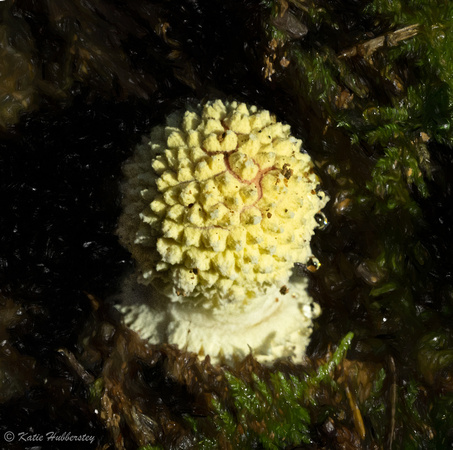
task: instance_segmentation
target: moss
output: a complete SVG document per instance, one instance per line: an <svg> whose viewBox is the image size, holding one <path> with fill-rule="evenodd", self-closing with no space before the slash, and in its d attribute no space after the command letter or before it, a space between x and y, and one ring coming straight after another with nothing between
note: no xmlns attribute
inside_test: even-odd
<svg viewBox="0 0 453 450"><path fill-rule="evenodd" d="M334 372L342 362L351 345L353 333L349 333L343 339L329 359L314 372L301 377L295 374L272 371L265 377L252 373L250 379L246 380L226 370L225 375L228 385L227 398L212 397L213 416L209 419L197 419L193 417L185 417L197 437L198 448L216 448L211 446L213 437L202 432L206 429L206 421L212 422L218 434L213 440L218 442L225 440L234 448L253 448L256 444L268 449L278 449L293 445L307 444L311 442L311 431L312 421L310 408L316 406L316 393L320 388L320 384L333 385L335 390L339 389L338 385L332 381Z"/></svg>

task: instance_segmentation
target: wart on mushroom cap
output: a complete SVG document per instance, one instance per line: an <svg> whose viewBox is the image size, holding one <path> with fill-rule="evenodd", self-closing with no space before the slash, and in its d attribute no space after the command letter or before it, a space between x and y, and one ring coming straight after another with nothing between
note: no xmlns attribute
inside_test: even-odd
<svg viewBox="0 0 453 450"><path fill-rule="evenodd" d="M118 233L121 241L136 260L140 283L156 287L167 295L167 303L180 302L180 306L168 306L170 315L181 323L186 321L192 329L192 339L184 338L181 329L173 333L178 344L200 353L200 345L192 341L195 335L192 317L210 309L211 328L216 328L216 319L228 324L228 317L237 317L238 312L248 317L252 328L268 314L259 311L274 291L278 293L284 285L291 286L289 281L294 263L307 261L311 255L310 240L317 225L315 216L329 199L322 191L315 192L318 182L309 156L301 152L301 141L290 135L290 127L279 122L267 111L241 103L216 100L194 110L175 113L168 117L166 125L153 129L149 138L145 138L124 166L123 211L119 221ZM262 330L263 335L257 340L253 338L254 347L264 344L275 327L269 319L270 332ZM298 305L310 305L311 301L302 288L304 301L297 292ZM170 340L176 325L170 319L165 338ZM283 311L291 296L280 296L279 311ZM207 318L199 316L206 333ZM225 347L213 351L225 355ZM302 326L296 324L288 336ZM299 316L306 318L300 306ZM312 315L310 311L308 325L310 329Z"/></svg>

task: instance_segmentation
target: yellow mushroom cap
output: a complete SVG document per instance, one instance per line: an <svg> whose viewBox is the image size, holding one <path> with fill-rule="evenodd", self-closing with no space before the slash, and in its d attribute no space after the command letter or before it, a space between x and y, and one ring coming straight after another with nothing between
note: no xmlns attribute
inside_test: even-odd
<svg viewBox="0 0 453 450"><path fill-rule="evenodd" d="M265 292L271 285L282 286L288 281L294 262L306 262L311 255L310 240L317 225L315 216L329 200L323 192L317 190L318 182L310 157L301 151L301 141L291 136L289 126L277 121L268 111L241 103L216 100L190 110L176 112L168 117L165 126L155 127L124 164L123 211L119 221L118 234L123 245L129 250L136 261L142 283L169 289L181 300L201 298L214 304L255 298Z"/></svg>

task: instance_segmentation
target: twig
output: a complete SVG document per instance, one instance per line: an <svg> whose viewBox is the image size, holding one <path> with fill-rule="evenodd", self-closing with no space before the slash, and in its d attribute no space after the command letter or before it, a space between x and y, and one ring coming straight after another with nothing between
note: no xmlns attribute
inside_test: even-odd
<svg viewBox="0 0 453 450"><path fill-rule="evenodd" d="M354 46L341 52L338 57L341 58L349 58L358 55L364 58L369 58L375 51L384 46L390 47L392 46L396 46L400 41L412 38L419 33L419 24L414 24L372 39L360 44Z"/></svg>
<svg viewBox="0 0 453 450"><path fill-rule="evenodd" d="M85 383L89 385L93 383L95 379L91 374L87 372L84 368L77 360L74 354L66 349L62 348L57 351L64 358L66 362Z"/></svg>
<svg viewBox="0 0 453 450"><path fill-rule="evenodd" d="M390 416L390 425L388 441L388 446L389 450L391 450L393 445L395 429L396 401L397 403L397 389L396 372L395 361L391 355L389 358L389 366L391 377L390 398L391 413Z"/></svg>
<svg viewBox="0 0 453 450"><path fill-rule="evenodd" d="M306 3L305 0L289 0L291 4L293 4L295 7L308 13L309 11L308 5L304 4Z"/></svg>
<svg viewBox="0 0 453 450"><path fill-rule="evenodd" d="M365 427L362 415L358 406L351 392L346 381L345 391L349 401L349 404L353 414L354 425L356 430L359 435L361 440L365 440L366 432Z"/></svg>

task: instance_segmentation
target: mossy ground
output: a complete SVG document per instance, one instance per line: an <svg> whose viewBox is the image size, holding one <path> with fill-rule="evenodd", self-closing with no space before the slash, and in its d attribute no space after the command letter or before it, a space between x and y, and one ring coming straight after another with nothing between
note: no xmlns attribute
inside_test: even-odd
<svg viewBox="0 0 453 450"><path fill-rule="evenodd" d="M238 1L130 2L126 8L109 1L1 1L0 177L2 214L0 218L1 358L2 367L0 440L6 430L56 431L93 434L97 447L190 448L216 445L220 448L295 448L448 448L453 441L449 416L453 400L451 319L453 314L451 245L452 135L452 3L445 1ZM271 110L302 139L332 200L325 211L330 224L313 238L313 250L323 265L314 273L309 272L312 294L322 307L304 367L280 361L271 369L262 368L249 356L238 369L218 368L170 348L147 349L116 321L102 303L132 263L113 235L119 211L117 182L122 162L145 132L188 99L198 99L226 95ZM332 381L306 387L349 331L355 333L346 357L328 371ZM10 448L25 448L17 441ZM44 448L59 448L55 441Z"/></svg>

